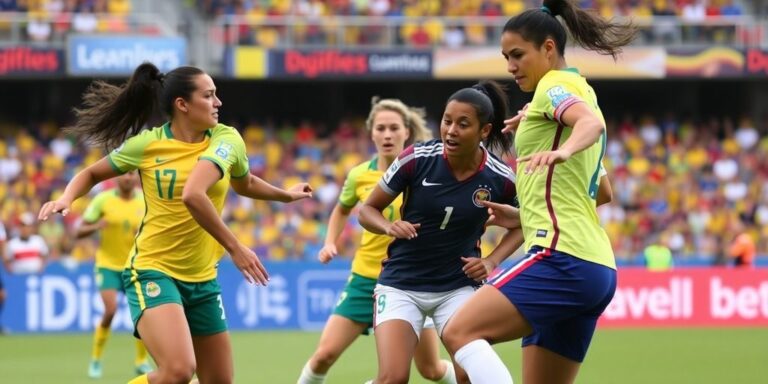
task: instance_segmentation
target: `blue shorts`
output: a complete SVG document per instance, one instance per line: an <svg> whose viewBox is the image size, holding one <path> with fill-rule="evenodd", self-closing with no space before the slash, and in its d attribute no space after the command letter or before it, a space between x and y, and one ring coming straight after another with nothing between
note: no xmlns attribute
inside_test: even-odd
<svg viewBox="0 0 768 384"><path fill-rule="evenodd" d="M552 351L577 362L583 361L595 330L598 318L613 298L617 282L617 275L614 269L578 258L565 253L534 246L528 252L524 258L515 265L496 276L490 283L499 290L512 302L533 328L533 333L523 338L522 346L537 345Z"/></svg>

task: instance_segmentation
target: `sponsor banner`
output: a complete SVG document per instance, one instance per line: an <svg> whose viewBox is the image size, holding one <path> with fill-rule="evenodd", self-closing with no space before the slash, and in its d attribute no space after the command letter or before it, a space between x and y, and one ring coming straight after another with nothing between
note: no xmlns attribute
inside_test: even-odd
<svg viewBox="0 0 768 384"><path fill-rule="evenodd" d="M0 47L0 77L21 77L32 76L36 77L45 76L56 76L63 73L64 63L64 55L62 50L50 48L42 48L22 46L8 46L6 47Z"/></svg>
<svg viewBox="0 0 768 384"><path fill-rule="evenodd" d="M681 269L668 272L650 272L640 268L620 268L618 279L619 283L614 298L600 319L599 325L609 327L627 327L703 326L712 327L739 326L768 326L768 269L697 268Z"/></svg>
<svg viewBox="0 0 768 384"><path fill-rule="evenodd" d="M600 319L600 327L735 326L768 326L768 269L762 268L741 270L720 268L693 268L659 273L649 272L640 268L620 268L619 283L614 299ZM287 329L320 330L331 313L349 275L350 263L338 262L326 266L313 262L265 263L270 275L270 284L266 287L247 284L232 262L222 262L219 268L219 281L222 287L222 301L229 327L233 330L264 330ZM49 265L44 275L3 275L7 296L3 316L3 325L13 333L58 332L91 332L103 314L103 305L93 278L93 264L87 263L70 270L58 264ZM119 331L132 331L131 317L122 294L112 328Z"/></svg>
<svg viewBox="0 0 768 384"><path fill-rule="evenodd" d="M77 35L69 38L67 44L67 58L68 72L73 75L91 76L98 75L124 76L132 74L135 68L143 62L148 61L154 63L162 72L167 72L179 66L187 64L187 50L185 38L175 37L118 36L84 35Z"/></svg>
<svg viewBox="0 0 768 384"><path fill-rule="evenodd" d="M768 77L768 50L760 49L750 49L746 51L746 62L745 71L746 75L751 76Z"/></svg>
<svg viewBox="0 0 768 384"><path fill-rule="evenodd" d="M268 60L269 66L269 77L274 78L417 78L430 78L432 74L432 51L407 51L403 52L385 51L352 51L330 50L280 50L270 51Z"/></svg>
<svg viewBox="0 0 768 384"><path fill-rule="evenodd" d="M744 51L728 47L709 47L711 48L687 49L671 49L667 52L666 67L666 75L671 78L678 77L708 78L739 77L744 75L745 59Z"/></svg>
<svg viewBox="0 0 768 384"><path fill-rule="evenodd" d="M267 63L268 54L267 50L259 47L249 46L238 46L232 48L226 53L225 68L225 73L229 76L237 78L250 79L261 79L267 77L268 61Z"/></svg>
<svg viewBox="0 0 768 384"><path fill-rule="evenodd" d="M568 65L579 69L580 73L589 78L616 78L621 79L644 78L663 78L665 74L665 60L666 54L663 48L657 47L627 47L615 62L611 56L600 55L580 48L569 48L566 52L566 58ZM436 49L434 57L434 79L464 79L487 78L510 79L512 75L507 72L506 63L498 47L486 47L482 48Z"/></svg>
<svg viewBox="0 0 768 384"><path fill-rule="evenodd" d="M324 266L317 263L264 263L270 274L270 284L266 287L248 284L231 262L221 262L218 279L222 288L222 302L230 330L302 329L307 330L321 330L333 309L349 275L349 263L335 261L333 266ZM58 264L49 264L44 275L3 275L7 296L3 316L3 325L13 333L44 332L91 332L103 314L103 304L93 277L93 264L88 263L69 270ZM118 310L113 321L113 330L128 331L133 329L130 315L125 298L121 294Z"/></svg>

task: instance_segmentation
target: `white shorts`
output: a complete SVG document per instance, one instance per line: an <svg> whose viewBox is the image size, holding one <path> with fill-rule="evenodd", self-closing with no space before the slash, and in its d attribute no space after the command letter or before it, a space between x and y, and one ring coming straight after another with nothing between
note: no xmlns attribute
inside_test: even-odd
<svg viewBox="0 0 768 384"><path fill-rule="evenodd" d="M418 337L425 326L425 317L431 317L439 336L443 329L454 312L475 292L474 288L469 286L446 292L426 292L401 290L388 286L377 284L374 293L375 306L374 317L374 328L387 321L396 319L403 320L409 323Z"/></svg>

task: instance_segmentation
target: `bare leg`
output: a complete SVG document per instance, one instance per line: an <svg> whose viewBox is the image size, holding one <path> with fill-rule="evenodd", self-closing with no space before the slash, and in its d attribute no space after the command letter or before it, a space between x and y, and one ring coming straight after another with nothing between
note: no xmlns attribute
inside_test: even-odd
<svg viewBox="0 0 768 384"><path fill-rule="evenodd" d="M375 381L376 384L394 384L407 383L410 375L410 366L417 343L417 336L414 331L412 325L405 321L396 319L383 322L376 327L375 335L377 348L379 370L377 379Z"/></svg>
<svg viewBox="0 0 768 384"><path fill-rule="evenodd" d="M581 363L569 359L542 347L534 345L529 345L523 348L522 357L523 383L528 384L570 384L574 382L578 373Z"/></svg>
<svg viewBox="0 0 768 384"><path fill-rule="evenodd" d="M222 332L211 335L201 336L192 336L197 366L197 378L201 384L229 384L233 382L234 376L233 358L229 334L228 332Z"/></svg>
<svg viewBox="0 0 768 384"><path fill-rule="evenodd" d="M169 303L146 309L138 322L137 329L148 350L157 364L157 370L148 374L149 382L153 384L188 384L196 370L195 353L190 332L182 305Z"/></svg>
<svg viewBox="0 0 768 384"><path fill-rule="evenodd" d="M309 365L313 372L320 374L326 374L341 355L357 338L369 325L360 323L351 320L345 317L333 314L329 319L325 326L319 341L317 348L309 361Z"/></svg>

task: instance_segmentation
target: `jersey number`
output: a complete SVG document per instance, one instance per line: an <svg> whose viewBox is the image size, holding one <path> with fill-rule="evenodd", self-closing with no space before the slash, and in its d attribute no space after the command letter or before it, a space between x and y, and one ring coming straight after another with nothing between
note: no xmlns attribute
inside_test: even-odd
<svg viewBox="0 0 768 384"><path fill-rule="evenodd" d="M174 187L177 174L176 169L166 169L162 171L162 175L168 179L167 175L171 175L170 176L168 184L167 193L166 197L164 197L163 189L161 177L161 170L155 170L155 175L157 186L158 194L161 199L165 198L170 200L173 199Z"/></svg>
<svg viewBox="0 0 768 384"><path fill-rule="evenodd" d="M217 300L219 303L219 307L221 310L221 315L220 319L222 320L226 320L225 312L223 304L222 296L220 295L217 296Z"/></svg>
<svg viewBox="0 0 768 384"><path fill-rule="evenodd" d="M439 228L440 230L444 230L446 227L449 221L451 216L454 209L454 207L450 206L448 206L444 209L446 213L444 218Z"/></svg>

